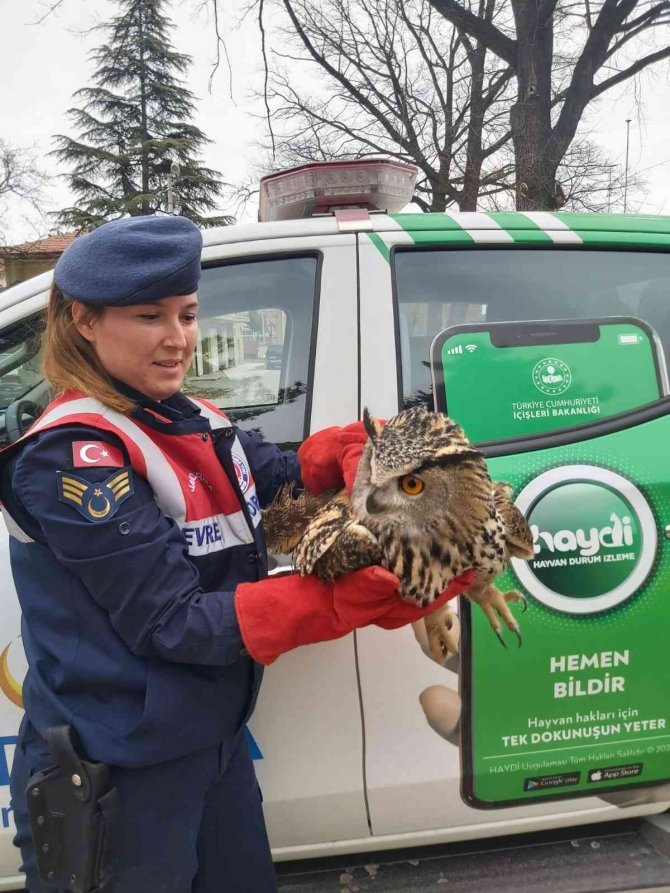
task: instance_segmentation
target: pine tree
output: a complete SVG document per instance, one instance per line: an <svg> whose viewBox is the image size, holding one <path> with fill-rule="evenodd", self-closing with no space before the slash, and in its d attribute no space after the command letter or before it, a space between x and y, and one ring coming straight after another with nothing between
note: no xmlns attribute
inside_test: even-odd
<svg viewBox="0 0 670 893"><path fill-rule="evenodd" d="M96 68L91 85L73 94L83 107L68 110L80 139L60 135L54 138L58 148L51 153L72 167L70 187L77 197L76 204L58 213L59 228L90 229L114 218L175 211L204 227L232 223L230 216L203 216L216 209L222 183L219 173L200 164L200 150L210 140L191 122L195 104L194 96L184 85L184 75L192 59L170 47L170 32L175 28L163 11L165 0L117 0L122 12L107 24L100 26L107 34L107 42L90 53ZM170 172L174 161L180 168L176 178Z"/></svg>

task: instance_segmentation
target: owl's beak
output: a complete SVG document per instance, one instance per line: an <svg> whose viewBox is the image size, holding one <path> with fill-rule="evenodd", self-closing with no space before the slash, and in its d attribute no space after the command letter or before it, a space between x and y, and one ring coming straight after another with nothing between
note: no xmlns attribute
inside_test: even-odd
<svg viewBox="0 0 670 893"><path fill-rule="evenodd" d="M386 507L384 503L379 500L375 491L374 490L367 496L365 506L367 514L374 514L383 511Z"/></svg>

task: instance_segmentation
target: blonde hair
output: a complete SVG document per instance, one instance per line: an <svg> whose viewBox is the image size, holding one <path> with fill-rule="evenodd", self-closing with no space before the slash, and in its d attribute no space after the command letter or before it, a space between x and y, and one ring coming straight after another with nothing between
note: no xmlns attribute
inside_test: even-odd
<svg viewBox="0 0 670 893"><path fill-rule="evenodd" d="M93 347L77 330L72 313L73 300L66 298L54 282L51 288L46 315L46 326L43 338L42 370L45 377L57 391L74 390L96 399L112 409L127 415L136 408L136 404L129 398L119 392L102 366ZM91 321L99 317L104 311L104 307L89 306L82 321Z"/></svg>

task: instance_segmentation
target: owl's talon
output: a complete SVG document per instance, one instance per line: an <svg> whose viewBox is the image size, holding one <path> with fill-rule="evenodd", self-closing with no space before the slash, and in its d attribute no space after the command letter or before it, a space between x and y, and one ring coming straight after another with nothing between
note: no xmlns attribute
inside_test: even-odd
<svg viewBox="0 0 670 893"><path fill-rule="evenodd" d="M516 637L518 641L518 647L521 647L522 643L522 637L520 632L520 628L517 622L514 620L507 625L510 630Z"/></svg>
<svg viewBox="0 0 670 893"><path fill-rule="evenodd" d="M490 585L485 589L474 594L472 589L468 595L469 599L480 605L487 617L492 628L503 646L507 648L501 636L501 619L505 625L517 638L520 648L521 644L520 626L509 609L509 603L520 602L525 606L525 596L516 589L504 594L494 586Z"/></svg>
<svg viewBox="0 0 670 893"><path fill-rule="evenodd" d="M425 617L424 622L429 649L434 660L443 666L450 655L459 653L458 628L454 626L454 617L447 608L441 607Z"/></svg>

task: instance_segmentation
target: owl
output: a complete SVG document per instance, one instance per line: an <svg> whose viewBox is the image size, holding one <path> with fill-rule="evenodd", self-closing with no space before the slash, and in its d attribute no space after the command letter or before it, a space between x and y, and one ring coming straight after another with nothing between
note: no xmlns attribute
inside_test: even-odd
<svg viewBox="0 0 670 893"><path fill-rule="evenodd" d="M510 557L533 557L532 535L525 519L509 499L509 485L491 482L483 455L473 447L458 424L444 415L418 407L403 411L382 425L365 410L364 423L369 438L361 457L350 499L344 491L316 498L307 495L294 501L284 495L285 509L293 503L293 521L268 514L270 540L283 551L293 551L294 567L302 574L314 574L325 581L371 564L381 564L399 577L401 598L425 607L438 598L452 580L471 567L476 575L465 597L482 608L503 646L501 621L521 640L518 624L510 610L509 603L525 599L518 591L503 593L493 585L495 577L507 568ZM458 651L451 612L443 606L424 619L431 653L441 663L447 653ZM280 543L274 531L284 533Z"/></svg>

